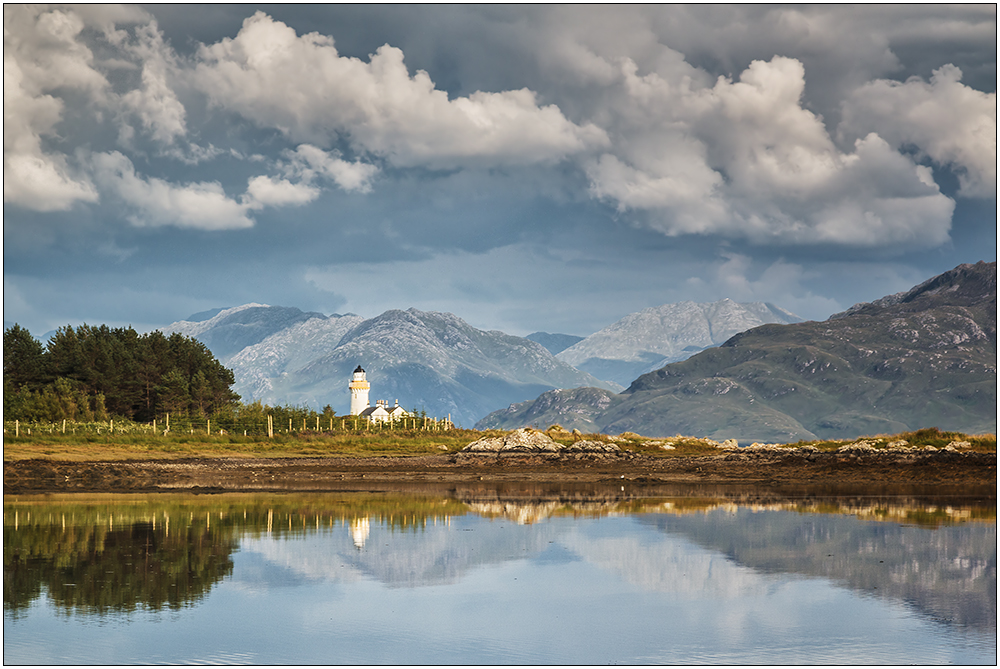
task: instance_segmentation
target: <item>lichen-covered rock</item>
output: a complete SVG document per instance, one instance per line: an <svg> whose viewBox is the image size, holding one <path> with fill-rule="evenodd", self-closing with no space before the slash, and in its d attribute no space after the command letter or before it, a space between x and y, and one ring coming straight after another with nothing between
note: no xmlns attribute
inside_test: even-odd
<svg viewBox="0 0 1000 669"><path fill-rule="evenodd" d="M598 441L580 440L568 446L561 446L561 450L572 452L599 453L622 453L621 449L614 444Z"/></svg>
<svg viewBox="0 0 1000 669"><path fill-rule="evenodd" d="M563 453L622 454L621 450L617 445L600 441L580 440L568 446L564 446L552 440L547 434L526 428L522 428L511 432L501 437L485 437L469 444L462 449L461 453L496 454L559 454Z"/></svg>
<svg viewBox="0 0 1000 669"><path fill-rule="evenodd" d="M496 452L502 449L504 445L504 439L501 437L485 437L469 444L461 450L464 452Z"/></svg>
<svg viewBox="0 0 1000 669"><path fill-rule="evenodd" d="M558 452L561 446L552 440L548 435L528 428L522 428L513 431L501 437L486 437L471 443L464 448L462 452L485 453L499 453L508 452L531 453Z"/></svg>
<svg viewBox="0 0 1000 669"><path fill-rule="evenodd" d="M739 450L746 453L756 453L778 455L786 455L796 453L798 449L794 447L777 444L765 444L756 442Z"/></svg>
<svg viewBox="0 0 1000 669"><path fill-rule="evenodd" d="M837 449L837 453L859 455L863 454L867 455L876 454L882 452L875 448L875 442L867 440L861 440L841 447Z"/></svg>

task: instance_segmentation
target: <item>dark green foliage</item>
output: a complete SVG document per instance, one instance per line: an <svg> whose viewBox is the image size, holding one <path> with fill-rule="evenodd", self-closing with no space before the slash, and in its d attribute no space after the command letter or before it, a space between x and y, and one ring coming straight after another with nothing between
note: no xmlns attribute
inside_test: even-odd
<svg viewBox="0 0 1000 669"><path fill-rule="evenodd" d="M15 389L23 386L38 387L43 379L44 363L43 359L45 350L41 343L32 336L29 331L16 324L4 332L3 372L5 384L9 381Z"/></svg>
<svg viewBox="0 0 1000 669"><path fill-rule="evenodd" d="M207 416L236 402L239 398L230 388L235 379L232 372L217 361L204 344L179 334L168 337L157 331L140 336L133 328L112 328L85 324L75 329L71 325L59 328L44 348L17 324L4 331L4 412L7 420L72 421L106 420L110 415L146 422L168 413Z"/></svg>

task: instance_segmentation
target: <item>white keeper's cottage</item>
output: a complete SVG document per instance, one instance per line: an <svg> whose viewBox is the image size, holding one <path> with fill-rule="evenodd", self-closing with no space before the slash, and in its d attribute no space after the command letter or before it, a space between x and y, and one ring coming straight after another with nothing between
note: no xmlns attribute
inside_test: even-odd
<svg viewBox="0 0 1000 669"><path fill-rule="evenodd" d="M370 385L367 381L365 370L359 365L354 371L352 379L349 385L351 397L350 415L355 416L362 416L373 422L392 422L405 417L412 417L411 413L402 408L396 399L394 406L389 406L387 400L377 400L376 406L369 406L369 397Z"/></svg>

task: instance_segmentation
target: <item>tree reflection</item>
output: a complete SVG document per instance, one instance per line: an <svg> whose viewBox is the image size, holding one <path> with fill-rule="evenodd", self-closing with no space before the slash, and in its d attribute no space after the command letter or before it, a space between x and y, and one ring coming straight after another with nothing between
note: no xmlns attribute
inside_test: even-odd
<svg viewBox="0 0 1000 669"><path fill-rule="evenodd" d="M206 595L215 583L232 573L233 563L231 555L238 545L232 528L212 529L202 524L171 528L166 523L157 527L151 522L136 522L116 528L93 525L30 524L16 528L4 525L4 610L16 613L40 596L43 588L52 602L66 612L78 611L103 614L114 611L132 611L139 607L155 610L163 608L177 609Z"/></svg>

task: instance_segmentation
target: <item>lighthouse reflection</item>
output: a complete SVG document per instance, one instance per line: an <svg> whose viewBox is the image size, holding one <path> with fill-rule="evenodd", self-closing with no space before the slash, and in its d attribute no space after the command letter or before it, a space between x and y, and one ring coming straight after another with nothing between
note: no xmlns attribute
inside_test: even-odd
<svg viewBox="0 0 1000 669"><path fill-rule="evenodd" d="M359 549L363 549L371 530L371 523L368 517L353 519L350 524L350 529L354 544Z"/></svg>

